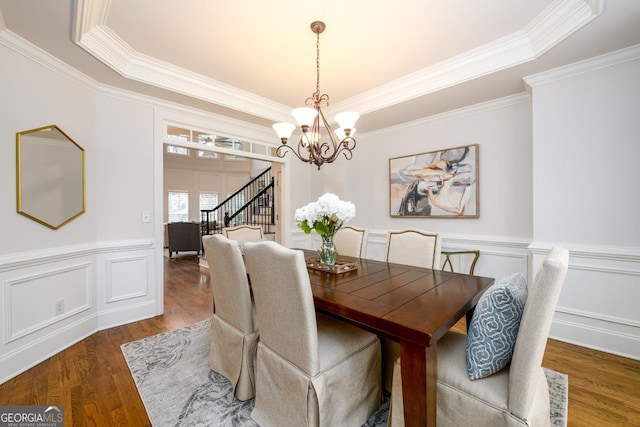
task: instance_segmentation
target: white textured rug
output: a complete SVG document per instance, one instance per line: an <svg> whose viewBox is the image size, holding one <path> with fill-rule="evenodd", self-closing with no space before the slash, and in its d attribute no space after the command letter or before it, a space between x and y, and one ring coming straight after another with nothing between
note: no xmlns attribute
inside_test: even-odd
<svg viewBox="0 0 640 427"><path fill-rule="evenodd" d="M209 332L210 321L204 321L186 327L122 345L122 350L150 419L153 426L159 427L172 426L214 426L245 427L258 425L249 417L253 406L253 400L241 402L234 398L230 403L229 398L232 390L229 381L221 375L210 370L208 364ZM566 426L568 382L566 375L550 370L546 370L551 398L551 421L553 426ZM387 395L380 407L364 425L366 427L385 427L387 423L389 399Z"/></svg>

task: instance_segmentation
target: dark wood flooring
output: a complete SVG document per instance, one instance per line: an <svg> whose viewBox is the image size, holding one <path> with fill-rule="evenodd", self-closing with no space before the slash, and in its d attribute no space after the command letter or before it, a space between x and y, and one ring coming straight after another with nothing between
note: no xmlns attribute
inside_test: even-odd
<svg viewBox="0 0 640 427"><path fill-rule="evenodd" d="M185 326L210 318L212 311L212 293L207 269L199 267L197 256L179 256L171 259L165 258L165 314L153 318L116 327L98 332L10 380L0 385L0 405L64 405L66 426L150 426L147 415L120 349L121 344ZM569 374L569 426L640 426L640 362L549 339L543 366ZM455 328L464 332L464 323L460 322Z"/></svg>

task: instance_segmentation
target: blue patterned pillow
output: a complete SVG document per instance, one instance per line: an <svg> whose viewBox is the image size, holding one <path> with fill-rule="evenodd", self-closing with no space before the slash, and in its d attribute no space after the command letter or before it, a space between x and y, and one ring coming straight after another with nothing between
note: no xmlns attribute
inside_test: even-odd
<svg viewBox="0 0 640 427"><path fill-rule="evenodd" d="M526 280L522 273L516 273L497 282L484 293L477 304L468 332L466 345L467 367L469 378L474 380L486 377L495 373L507 366L511 359L524 307L527 297L527 285Z"/></svg>

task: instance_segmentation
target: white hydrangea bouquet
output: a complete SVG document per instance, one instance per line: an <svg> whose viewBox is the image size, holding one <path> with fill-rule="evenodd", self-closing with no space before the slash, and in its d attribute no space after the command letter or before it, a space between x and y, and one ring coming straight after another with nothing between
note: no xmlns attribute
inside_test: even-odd
<svg viewBox="0 0 640 427"><path fill-rule="evenodd" d="M322 238L322 244L319 252L320 262L325 264L334 265L337 257L337 253L333 241L333 237L343 224L350 221L355 215L355 206L350 201L342 201L335 194L329 193L324 193L316 202L312 202L296 210L295 215L295 219L297 223L307 235L313 230Z"/></svg>

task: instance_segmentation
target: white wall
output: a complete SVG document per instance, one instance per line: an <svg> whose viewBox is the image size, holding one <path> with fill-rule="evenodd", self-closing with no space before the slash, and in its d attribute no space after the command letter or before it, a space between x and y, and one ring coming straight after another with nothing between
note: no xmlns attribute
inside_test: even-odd
<svg viewBox="0 0 640 427"><path fill-rule="evenodd" d="M640 137L640 45L578 64L555 73L545 73L528 79L533 95L533 211L534 217L532 250L535 256L534 262L539 263L546 249L554 244L568 246L571 251L571 266L560 298L552 334L562 339L602 350L640 358L640 313L636 307L640 297L640 227L638 223L640 208L638 185L640 181Z"/></svg>
<svg viewBox="0 0 640 427"><path fill-rule="evenodd" d="M94 255L96 231L95 164L94 109L96 94L84 81L76 82L59 73L52 72L46 64L37 63L0 43L0 145L3 153L0 157L0 184L2 199L0 209L0 382L60 350L60 341L67 346L93 332L97 326ZM56 124L88 152L86 159L87 212L58 230L53 230L18 214L16 210L16 160L15 141L17 132L52 124ZM55 301L64 300L65 312L55 316Z"/></svg>
<svg viewBox="0 0 640 427"><path fill-rule="evenodd" d="M515 271L533 272L551 244L567 245L572 253L571 268L551 332L558 338L640 359L638 326L640 321L631 304L638 300L640 240L635 219L639 208L634 184L640 181L634 160L638 158L638 48L623 55L634 60L587 63L581 73L529 80L534 100L525 95L503 99L359 137L353 160L340 159L319 171L288 156L283 181L285 245L313 247L313 239L296 229L292 212L328 190L355 203L358 211L353 223L370 228L369 257L382 259L387 229L410 227L441 230L445 248L480 249L482 254L475 273L496 278ZM4 202L0 206L0 383L100 329L162 313L162 123L166 118L210 129L211 122L228 134L262 142L272 139L270 130L184 109L168 112L166 105L134 94L104 88L28 44L14 41L11 49L0 36L0 143L6 155L0 156L0 187ZM87 212L55 232L16 213L15 132L56 123L86 150ZM392 219L388 212L388 158L468 144L480 144L480 217L476 219ZM65 313L54 315L55 301L65 299ZM150 211L152 222L142 223L142 211ZM466 269L464 260L455 265Z"/></svg>
<svg viewBox="0 0 640 427"><path fill-rule="evenodd" d="M367 257L383 260L387 230L412 227L443 232L445 248L482 249L482 254L475 270L476 274L498 277L517 271L526 271L528 262L527 246L532 237L531 111L529 95L521 94L395 127L361 136L351 161L340 159L318 171L311 171L311 201L327 190L355 203L357 212L352 224L370 229ZM479 143L479 219L416 218L392 218L389 213L389 158ZM304 238L299 231L293 230L299 244L312 248L317 242L302 243ZM458 268L467 268L470 260L457 258Z"/></svg>
<svg viewBox="0 0 640 427"><path fill-rule="evenodd" d="M0 139L5 155L0 156L0 187L4 202L0 206L0 383L16 375L98 330L154 316L163 312L163 149L163 138L166 121L188 124L257 143L264 152L251 155L260 161L280 161L265 153L273 137L269 129L101 85L11 33L0 31ZM86 150L86 213L58 230L53 230L16 213L15 133L55 123ZM227 188L237 188L241 180L232 175L227 181ZM63 299L65 308L62 314L55 315L56 302ZM143 222L143 212L149 214L150 222ZM285 196L284 209L288 209L289 196ZM246 161L248 175L250 162Z"/></svg>
<svg viewBox="0 0 640 427"><path fill-rule="evenodd" d="M296 197L292 208L301 206L327 190L355 203L358 212L353 223L370 229L367 253L369 258L383 259L387 230L413 227L443 232L445 249L480 249L481 255L475 270L476 274L497 278L516 271L525 272L530 281L549 249L555 245L568 247L571 254L569 271L554 318L551 337L640 360L640 314L635 306L640 297L640 228L637 220L640 207L637 186L640 181L640 169L635 163L640 157L640 80L640 45L574 65L527 78L532 94L506 98L432 117L359 137L353 161L339 161L310 172L305 195ZM479 147L480 215L478 219L396 218L389 217L388 158L477 143ZM292 228L292 240L298 247L317 248L317 239ZM470 261L458 259L453 263L461 272L468 268Z"/></svg>
<svg viewBox="0 0 640 427"><path fill-rule="evenodd" d="M151 106L111 96L107 91L100 92L95 82L32 46L18 40L11 49L0 43L0 139L4 154L0 158L0 185L3 201L0 207L0 383L100 329L159 314L162 308L157 302L159 298L154 257L154 230L152 224L141 224L141 210L152 208L154 199L153 124L154 110ZM86 212L58 230L53 230L16 213L16 192L15 133L55 123L86 150ZM64 313L55 314L56 301L64 301Z"/></svg>

